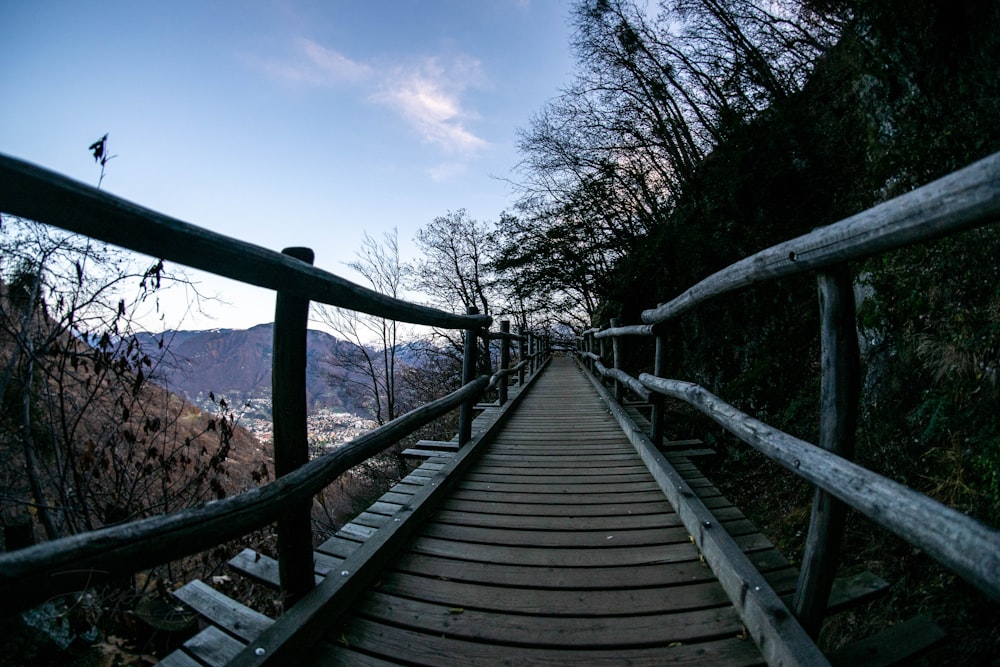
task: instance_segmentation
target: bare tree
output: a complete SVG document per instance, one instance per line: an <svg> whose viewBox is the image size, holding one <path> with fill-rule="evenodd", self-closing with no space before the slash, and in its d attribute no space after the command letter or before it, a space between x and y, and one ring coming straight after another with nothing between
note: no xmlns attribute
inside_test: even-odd
<svg viewBox="0 0 1000 667"><path fill-rule="evenodd" d="M398 347L404 326L395 321L368 315L351 310L319 305L316 312L319 320L331 328L339 338L351 344L334 360L346 373L338 374L337 381L350 383L360 392L363 404L370 410L372 418L380 425L395 418L399 413L397 396L398 386ZM373 290L396 298L401 295L404 271L399 255L397 230L393 228L378 241L366 233L355 260L346 264L365 278Z"/></svg>
<svg viewBox="0 0 1000 667"><path fill-rule="evenodd" d="M4 261L0 269L0 348L4 362L0 370L0 453L4 458L0 479L0 513L5 524L35 518L50 539L200 502L210 495L223 495L224 464L234 424L228 418L193 418L190 407L149 381L156 369L156 351L142 350L131 333L133 315L167 278L161 261L144 268L124 253L93 241L16 218L3 217L0 238Z"/></svg>

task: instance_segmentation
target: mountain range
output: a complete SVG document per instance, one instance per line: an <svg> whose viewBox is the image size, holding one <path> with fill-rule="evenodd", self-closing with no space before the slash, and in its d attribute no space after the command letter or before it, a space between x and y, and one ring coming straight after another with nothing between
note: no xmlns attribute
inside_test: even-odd
<svg viewBox="0 0 1000 667"><path fill-rule="evenodd" d="M152 357L157 350L166 350L155 370L156 380L198 406L206 406L211 395L224 398L232 405L251 405L265 417L270 419L271 370L273 355L273 324L261 324L246 330L218 329L199 331L167 331L160 334L139 333L135 336L145 352ZM337 360L359 354L355 346L322 331L308 330L307 337L306 393L310 409L324 408L357 414L364 413L346 380L360 378L349 374Z"/></svg>

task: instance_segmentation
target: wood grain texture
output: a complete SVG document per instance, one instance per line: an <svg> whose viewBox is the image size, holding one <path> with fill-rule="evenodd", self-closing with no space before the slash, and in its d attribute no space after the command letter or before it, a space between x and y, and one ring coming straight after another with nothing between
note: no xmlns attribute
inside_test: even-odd
<svg viewBox="0 0 1000 667"><path fill-rule="evenodd" d="M894 481L761 422L738 410L700 386L687 382L658 378L643 373L640 379L648 388L689 403L742 440L773 460L852 507L874 521L921 549L995 600L1000 600L1000 532L960 512Z"/></svg>
<svg viewBox="0 0 1000 667"><path fill-rule="evenodd" d="M145 254L264 288L291 293L306 299L400 321L454 329L489 326L491 317L454 314L392 298L268 249L216 233L143 207L43 168L0 154L0 211L55 226Z"/></svg>
<svg viewBox="0 0 1000 667"><path fill-rule="evenodd" d="M737 639L742 622L672 508L616 422L571 359L555 358L526 398L443 501L339 626L329 634L314 664L348 664L357 653L388 662L402 658L413 664L621 664L624 656L638 664L755 664L762 659L751 641ZM764 537L691 466L692 484L718 504L724 525L788 593L797 575ZM354 548L349 542L337 541L323 546L329 552ZM405 497L410 489L393 490Z"/></svg>

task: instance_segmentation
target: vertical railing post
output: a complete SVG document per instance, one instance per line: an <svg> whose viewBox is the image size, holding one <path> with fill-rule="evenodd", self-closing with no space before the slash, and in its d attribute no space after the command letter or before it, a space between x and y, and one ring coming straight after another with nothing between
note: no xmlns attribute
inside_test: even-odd
<svg viewBox="0 0 1000 667"><path fill-rule="evenodd" d="M651 403L652 407L651 420L651 430L650 439L655 447L661 447L664 439L664 413L665 403L664 396L658 392L651 392ZM666 370L666 340L662 334L656 333L655 338L654 367L654 375L658 377L664 377Z"/></svg>
<svg viewBox="0 0 1000 667"><path fill-rule="evenodd" d="M588 346L588 352L599 355L598 348L598 343L596 342L595 333L592 326L591 331L587 334ZM596 367L594 359L592 357L588 357L588 367L592 375L596 375Z"/></svg>
<svg viewBox="0 0 1000 667"><path fill-rule="evenodd" d="M598 354L606 368L609 363L613 364L613 358L609 351L609 341L606 337L599 339L599 350ZM606 384L608 379L601 377L599 379L602 384Z"/></svg>
<svg viewBox="0 0 1000 667"><path fill-rule="evenodd" d="M621 354L621 347L620 336L613 334L611 345L612 349L613 367L617 370L621 370L622 365ZM624 396L624 385L617 379L613 383L615 400L620 404ZM612 318L610 322L611 329L619 326L619 318Z"/></svg>
<svg viewBox="0 0 1000 667"><path fill-rule="evenodd" d="M821 359L822 377L819 446L844 458L852 458L854 454L860 386L860 358L857 340L853 286L850 271L846 265L839 265L818 274L818 291L822 319L821 342ZM819 634L836 569L846 514L846 506L827 493L817 489L814 495L810 524L797 587L793 601L794 612L803 628L814 638Z"/></svg>
<svg viewBox="0 0 1000 667"><path fill-rule="evenodd" d="M510 322L505 320L500 322L500 338L501 342L500 357L500 373L506 373L510 366ZM504 406L508 399L508 377L503 374L498 386L498 405Z"/></svg>
<svg viewBox="0 0 1000 667"><path fill-rule="evenodd" d="M470 383L475 379L477 350L477 328L469 327L465 332L463 367L462 381L463 385ZM460 410L459 429L459 447L463 446L471 440L474 403L474 398L462 403ZM466 309L469 315L478 314L478 308L471 306Z"/></svg>
<svg viewBox="0 0 1000 667"><path fill-rule="evenodd" d="M533 374L536 370L535 363L535 346L536 342L533 334L530 330L527 334L527 353L529 361L529 374Z"/></svg>
<svg viewBox="0 0 1000 667"><path fill-rule="evenodd" d="M308 462L306 390L306 339L309 304L308 299L278 291L276 295L275 318L273 334L272 391L274 467L276 478L286 475ZM284 608L287 609L314 587L314 573L311 522L311 498L290 509L277 523L277 546L279 557L279 572ZM285 248L283 253L310 264L314 261L314 252L307 248Z"/></svg>
<svg viewBox="0 0 1000 667"><path fill-rule="evenodd" d="M525 327L521 326L518 326L518 360L519 364L526 360L526 346ZM518 386L523 387L525 380L525 373L524 366L521 366L518 372Z"/></svg>

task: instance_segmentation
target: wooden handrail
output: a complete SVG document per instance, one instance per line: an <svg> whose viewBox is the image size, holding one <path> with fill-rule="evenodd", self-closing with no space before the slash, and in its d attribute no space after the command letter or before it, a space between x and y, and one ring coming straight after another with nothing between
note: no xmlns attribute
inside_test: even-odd
<svg viewBox="0 0 1000 667"><path fill-rule="evenodd" d="M598 339L637 335L638 336L649 336L654 335L653 325L647 324L640 325L618 326L613 326L606 329L600 330L594 333L594 338Z"/></svg>
<svg viewBox="0 0 1000 667"><path fill-rule="evenodd" d="M843 502L917 546L995 599L1000 599L1000 532L898 483L848 461L853 453L860 385L860 377L852 283L849 262L996 221L1000 215L1000 152L988 157L918 189L846 219L749 256L702 280L674 299L642 313L643 324L590 329L581 334L583 343L577 353L591 370L635 391L633 381L652 391L653 414L650 437L654 443L662 439L663 396L672 396L696 407L738 437L817 487L799 582L792 611L811 635L817 636L834 574L843 527ZM708 299L763 281L819 270L822 345L821 448L796 439L740 412L698 385L664 378L666 363L665 323ZM655 375L642 374L637 382L620 368L618 345L623 335L656 336ZM608 369L600 362L608 353L595 354L594 340L615 343L615 369Z"/></svg>
<svg viewBox="0 0 1000 667"><path fill-rule="evenodd" d="M130 573L201 551L273 523L290 508L312 497L342 473L388 447L407 435L460 405L478 399L490 381L484 376L446 396L426 404L310 462L277 480L239 495L206 504L196 508L68 537L0 555L0 614L25 608L56 595L83 589L103 579Z"/></svg>
<svg viewBox="0 0 1000 667"><path fill-rule="evenodd" d="M807 442L776 429L738 410L699 385L642 374L638 380L647 388L690 404L724 428L771 459L849 505L869 518L918 547L996 600L1000 600L1000 532L960 512L903 485Z"/></svg>
<svg viewBox="0 0 1000 667"><path fill-rule="evenodd" d="M485 315L454 314L387 296L277 252L201 228L143 207L43 168L0 154L0 211L38 221L158 258L171 261L245 283L283 292L314 301L403 322L453 329L488 328L491 318Z"/></svg>
<svg viewBox="0 0 1000 667"><path fill-rule="evenodd" d="M660 324L711 298L757 283L864 258L988 223L1000 216L1000 151L926 185L843 220L764 250L736 262L699 282L671 301L642 313L642 321L648 324Z"/></svg>
<svg viewBox="0 0 1000 667"><path fill-rule="evenodd" d="M611 379L623 386L627 387L644 401L649 401L651 392L639 380L620 369L614 368L608 368L598 361L595 361L595 368L598 374ZM620 403L620 397L615 397Z"/></svg>

